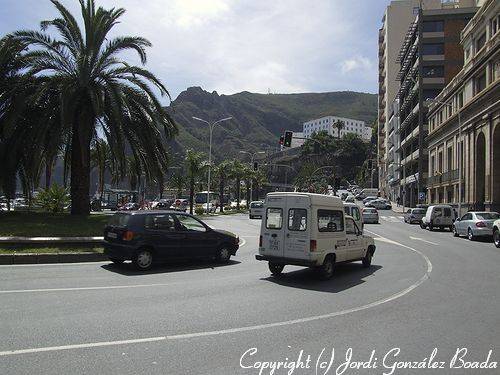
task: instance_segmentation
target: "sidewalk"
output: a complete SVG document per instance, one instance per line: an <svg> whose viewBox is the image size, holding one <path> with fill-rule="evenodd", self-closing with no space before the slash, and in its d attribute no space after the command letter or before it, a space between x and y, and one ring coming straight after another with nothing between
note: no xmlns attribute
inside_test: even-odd
<svg viewBox="0 0 500 375"><path fill-rule="evenodd" d="M403 211L403 207L400 203L399 208L396 202L392 202L391 200L392 209L395 213L399 213L402 214L406 211ZM405 210L406 210L410 207L408 207L406 205Z"/></svg>

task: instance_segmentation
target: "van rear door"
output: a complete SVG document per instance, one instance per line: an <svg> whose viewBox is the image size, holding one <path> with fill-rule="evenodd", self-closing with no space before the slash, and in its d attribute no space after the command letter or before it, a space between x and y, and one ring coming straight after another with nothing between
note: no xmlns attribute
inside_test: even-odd
<svg viewBox="0 0 500 375"><path fill-rule="evenodd" d="M266 199L265 210L263 216L261 227L262 244L261 245L260 253L270 256L283 257L284 255L284 241L285 235L284 230L285 226L284 217L286 210L286 196L268 196Z"/></svg>
<svg viewBox="0 0 500 375"><path fill-rule="evenodd" d="M311 206L309 197L303 196L287 196L287 203L286 219L285 228L285 237L284 256L288 258L301 259L310 259L310 238Z"/></svg>

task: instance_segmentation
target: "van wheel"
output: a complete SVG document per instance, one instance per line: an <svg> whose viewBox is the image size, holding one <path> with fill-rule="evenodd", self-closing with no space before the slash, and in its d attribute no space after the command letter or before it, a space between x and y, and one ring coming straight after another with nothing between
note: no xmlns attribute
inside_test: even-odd
<svg viewBox="0 0 500 375"><path fill-rule="evenodd" d="M364 268L367 268L371 266L371 265L373 254L370 247L368 249L365 256L362 260L362 264Z"/></svg>
<svg viewBox="0 0 500 375"><path fill-rule="evenodd" d="M322 265L319 267L320 275L321 279L326 280L330 279L333 275L334 271L334 258L331 256L327 256L324 261Z"/></svg>
<svg viewBox="0 0 500 375"><path fill-rule="evenodd" d="M270 272L274 275L280 275L282 272L284 268L284 265L282 264L278 264L270 262L269 261L268 265Z"/></svg>
<svg viewBox="0 0 500 375"><path fill-rule="evenodd" d="M434 228L432 222L430 222L428 228L429 226L429 231L433 231Z"/></svg>
<svg viewBox="0 0 500 375"><path fill-rule="evenodd" d="M135 255L134 260L133 258L133 263L137 269L142 270L148 270L152 267L153 263L153 253L151 249L145 248L144 249L140 249Z"/></svg>
<svg viewBox="0 0 500 375"><path fill-rule="evenodd" d="M470 241L474 241L475 239L475 237L470 227L468 230L467 236Z"/></svg>

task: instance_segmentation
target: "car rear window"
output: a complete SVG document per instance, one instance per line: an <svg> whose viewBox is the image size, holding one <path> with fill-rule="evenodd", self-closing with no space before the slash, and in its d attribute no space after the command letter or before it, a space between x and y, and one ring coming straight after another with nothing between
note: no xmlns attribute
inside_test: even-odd
<svg viewBox="0 0 500 375"><path fill-rule="evenodd" d="M127 214L123 214L119 213L121 214L116 214L112 215L108 221L108 225L110 226L119 227L125 227L128 223L130 219L131 215Z"/></svg>
<svg viewBox="0 0 500 375"><path fill-rule="evenodd" d="M376 209L372 208L366 208L362 211L364 212L371 213L375 213L377 212Z"/></svg>
<svg viewBox="0 0 500 375"><path fill-rule="evenodd" d="M485 212L481 213L476 213L477 218L480 220L495 220L499 218L500 218L500 216L498 213L494 212Z"/></svg>
<svg viewBox="0 0 500 375"><path fill-rule="evenodd" d="M415 214L425 214L426 212L426 210L424 209L414 209L413 212Z"/></svg>
<svg viewBox="0 0 500 375"><path fill-rule="evenodd" d="M253 202L255 203L251 203L250 207L253 208L263 208L263 206L264 206L262 202Z"/></svg>
<svg viewBox="0 0 500 375"><path fill-rule="evenodd" d="M266 209L266 228L269 229L281 229L282 227L282 219L283 213L281 208L273 208L271 207Z"/></svg>
<svg viewBox="0 0 500 375"><path fill-rule="evenodd" d="M342 232L344 229L344 212L339 210L324 210L320 209L318 212L318 228L319 232Z"/></svg>

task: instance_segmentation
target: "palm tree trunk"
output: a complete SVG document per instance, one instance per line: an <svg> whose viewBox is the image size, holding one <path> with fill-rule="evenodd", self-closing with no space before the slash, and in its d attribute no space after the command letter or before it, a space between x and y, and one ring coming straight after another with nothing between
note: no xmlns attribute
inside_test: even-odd
<svg viewBox="0 0 500 375"><path fill-rule="evenodd" d="M193 208L194 196L195 182L193 178L191 178L190 181L190 189L189 200L190 210L190 214L193 214Z"/></svg>
<svg viewBox="0 0 500 375"><path fill-rule="evenodd" d="M219 187L220 205L220 209L219 209L221 213L225 210L223 209L224 195L224 178L221 177L220 180Z"/></svg>
<svg viewBox="0 0 500 375"><path fill-rule="evenodd" d="M237 210L241 209L240 208L240 196L241 182L239 178L237 178L236 183L237 184L236 186L237 204Z"/></svg>
<svg viewBox="0 0 500 375"><path fill-rule="evenodd" d="M82 116L73 126L72 138L71 161L71 183L70 187L71 205L71 215L88 215L90 212L89 185L90 185L90 158L91 128L92 124L85 120L85 116Z"/></svg>
<svg viewBox="0 0 500 375"><path fill-rule="evenodd" d="M45 189L47 189L50 187L51 183L52 172L53 166L53 159L52 157L48 157L45 162Z"/></svg>

